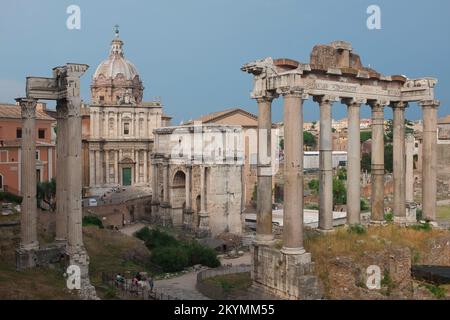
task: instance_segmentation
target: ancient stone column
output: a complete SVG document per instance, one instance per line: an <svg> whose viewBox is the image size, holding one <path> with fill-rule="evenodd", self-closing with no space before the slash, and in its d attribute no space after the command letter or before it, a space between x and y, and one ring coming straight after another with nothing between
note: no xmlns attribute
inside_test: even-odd
<svg viewBox="0 0 450 320"><path fill-rule="evenodd" d="M67 240L67 205L66 201L67 195L67 191L66 174L69 169L67 165L67 114L67 108L66 103L61 103L59 102L57 106L57 129L58 127L56 147L57 164L56 187L56 234L55 241L64 244ZM94 172L90 172L90 182L94 176ZM90 158L92 155L92 151L90 151ZM92 163L90 163L90 168L92 168ZM90 185L93 186L94 182Z"/></svg>
<svg viewBox="0 0 450 320"><path fill-rule="evenodd" d="M199 223L197 235L198 237L202 238L210 236L209 216L207 210L206 198L207 194L206 175L206 166L202 165L200 167L200 185L201 193L199 219Z"/></svg>
<svg viewBox="0 0 450 320"><path fill-rule="evenodd" d="M360 192L361 156L360 129L360 109L361 103L365 103L365 101L352 99L344 99L343 103L347 105L348 113L348 132L347 155L347 223L350 225L361 224L360 215Z"/></svg>
<svg viewBox="0 0 450 320"><path fill-rule="evenodd" d="M115 175L115 180L114 180L116 185L119 184L119 160L120 162L119 155L119 151L116 151L114 152L115 156L115 161L114 165Z"/></svg>
<svg viewBox="0 0 450 320"><path fill-rule="evenodd" d="M394 200L393 209L395 218L399 222L405 222L406 214L405 183L406 185L405 158L405 108L407 107L407 103L403 102L397 102L392 104L393 112L393 168L394 190Z"/></svg>
<svg viewBox="0 0 450 320"><path fill-rule="evenodd" d="M408 204L414 202L414 153L415 143L413 134L408 134L406 138L406 144L405 148L406 162L405 170L406 172L405 177L406 175L405 194L405 200Z"/></svg>
<svg viewBox="0 0 450 320"><path fill-rule="evenodd" d="M110 184L110 180L109 163L109 150L106 150L104 151L105 155L105 182L108 186Z"/></svg>
<svg viewBox="0 0 450 320"><path fill-rule="evenodd" d="M260 245L274 245L274 237L272 233L272 175L271 152L271 131L272 127L271 110L272 96L265 96L257 99L258 107L258 124L257 147L258 151L257 160L257 210L256 243Z"/></svg>
<svg viewBox="0 0 450 320"><path fill-rule="evenodd" d="M327 96L314 96L314 101L318 102L320 107L320 140L319 144L320 148L319 159L319 166L320 170L319 181L319 229L323 231L328 231L333 230L333 180L332 157L332 114L331 107L336 98Z"/></svg>
<svg viewBox="0 0 450 320"><path fill-rule="evenodd" d="M102 185L102 169L101 156L101 152L100 150L96 150L95 153L95 165L96 169L95 170L96 176L95 181L96 179L96 185L98 186Z"/></svg>
<svg viewBox="0 0 450 320"><path fill-rule="evenodd" d="M158 182L158 166L155 162L155 158L152 158L152 200L151 205L152 211L151 222L153 223L157 223L159 219L159 214L158 216L160 201L159 203Z"/></svg>
<svg viewBox="0 0 450 320"><path fill-rule="evenodd" d="M284 163L284 201L283 224L283 245L282 252L289 255L300 254L306 253L303 246L303 212L304 206L303 167L303 129L302 90L288 90L282 93L284 97L284 150L285 154Z"/></svg>
<svg viewBox="0 0 450 320"><path fill-rule="evenodd" d="M436 205L437 183L437 110L441 102L434 100L429 101L421 101L420 103L423 113L423 150L422 154L423 158L422 163L422 209L423 219L431 221L435 221L436 217Z"/></svg>
<svg viewBox="0 0 450 320"><path fill-rule="evenodd" d="M168 204L169 202L169 191L168 172L169 166L168 164L164 164L163 167L163 202Z"/></svg>
<svg viewBox="0 0 450 320"><path fill-rule="evenodd" d="M33 99L20 98L16 99L21 108L22 126L22 132L21 147L22 151L21 166L21 188L23 199L21 206L21 232L20 249L28 251L38 249L39 245L37 235L37 211L36 188L36 108L37 100Z"/></svg>
<svg viewBox="0 0 450 320"><path fill-rule="evenodd" d="M144 160L143 165L143 183L147 184L148 180L148 175L147 171L148 167L148 157L147 159L148 154L147 150L144 150L143 153Z"/></svg>
<svg viewBox="0 0 450 320"><path fill-rule="evenodd" d="M95 185L95 151L91 150L89 150L89 175L90 179L89 186L92 187ZM58 167L58 164L57 165Z"/></svg>
<svg viewBox="0 0 450 320"><path fill-rule="evenodd" d="M388 104L387 102L371 100L368 103L372 109L372 136L371 171L372 179L371 202L371 220L374 222L380 222L384 221L384 142L384 106Z"/></svg>

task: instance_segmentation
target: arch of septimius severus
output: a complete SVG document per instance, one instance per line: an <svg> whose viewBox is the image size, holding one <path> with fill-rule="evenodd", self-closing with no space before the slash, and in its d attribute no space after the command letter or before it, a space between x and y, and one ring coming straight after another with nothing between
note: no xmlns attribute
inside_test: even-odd
<svg viewBox="0 0 450 320"><path fill-rule="evenodd" d="M96 299L95 288L90 284L88 272L89 258L83 244L82 231L82 207L81 200L82 196L81 127L80 77L87 71L88 65L69 63L64 66L53 68L53 78L27 77L26 98L17 98L22 110L23 133L22 140L22 193L23 197L21 221L21 236L20 245L16 252L16 265L19 270L50 264L62 260L69 266L78 266L80 273L80 297L88 299ZM57 203L56 222L56 234L55 243L51 245L39 245L37 231L36 178L35 170L36 162L35 129L36 107L38 99L51 100L56 100L57 120L58 133L57 138L57 164L58 170L56 199Z"/></svg>
<svg viewBox="0 0 450 320"><path fill-rule="evenodd" d="M257 234L252 256L253 269L252 276L255 285L278 295L291 298L317 298L320 294L317 279L313 280L311 272L311 255L305 251L303 244L303 144L303 102L311 97L320 106L320 193L319 228L326 231L333 229L332 202L331 109L334 102L340 102L348 106L347 216L348 224L360 224L360 107L366 103L372 109L372 167L371 222L382 223L384 218L384 108L389 107L393 108L394 213L396 221L406 223L405 129L405 110L410 102L419 102L423 112L423 153L422 206L424 219L434 221L436 211L436 143L437 111L439 105L434 96L434 90L437 80L432 78L409 79L404 76L384 76L372 69L363 67L359 56L353 53L351 43L337 41L327 45L318 45L313 48L309 65L289 59L276 59L268 58L243 65L242 71L253 74L254 85L251 97L257 101L259 112L257 206ZM284 98L285 149L284 170L285 190L283 224L283 247L280 251L273 248L274 238L272 232L272 167L270 154L266 156L266 149L270 152L271 102L280 96Z"/></svg>

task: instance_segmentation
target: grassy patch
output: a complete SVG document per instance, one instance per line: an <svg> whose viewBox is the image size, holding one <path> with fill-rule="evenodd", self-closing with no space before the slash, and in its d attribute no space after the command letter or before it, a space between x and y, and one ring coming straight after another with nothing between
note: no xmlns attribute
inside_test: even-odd
<svg viewBox="0 0 450 320"><path fill-rule="evenodd" d="M230 291L234 289L237 290L247 290L252 284L250 273L246 273L230 274L228 275L218 276L206 279L204 282L222 289L226 291Z"/></svg>
<svg viewBox="0 0 450 320"><path fill-rule="evenodd" d="M150 257L150 252L141 241L133 237L127 236L119 232L91 226L83 228L84 242L90 258L90 275L91 281L96 287L102 285L101 280L102 271L109 274L115 274L119 272L123 273L127 277L132 277L135 273L144 271L154 274L160 271L151 264Z"/></svg>
<svg viewBox="0 0 450 320"><path fill-rule="evenodd" d="M447 290L445 287L441 286L434 285L430 284L424 284L423 286L433 294L437 299L441 299L445 298L447 294Z"/></svg>
<svg viewBox="0 0 450 320"><path fill-rule="evenodd" d="M316 237L305 237L305 247L307 251L311 253L315 263L315 269L316 273L324 283L326 291L330 289L328 280L331 269L332 261L335 261L336 257L350 257L358 260L363 259L370 252L380 252L385 249L388 242L396 245L410 248L413 254L412 258L415 263L420 264L425 257L427 257L428 244L431 239L441 236L450 234L445 230L432 229L426 232L421 229L407 228L403 228L394 224L390 224L386 226L372 226L367 229L365 233L358 231L361 227L353 226L348 228L342 227L337 229L334 233L321 235Z"/></svg>
<svg viewBox="0 0 450 320"><path fill-rule="evenodd" d="M19 272L15 270L14 260L9 259L7 260L0 260L0 299L3 300L7 299L42 300L54 300L58 299L67 300L71 300L78 299L78 296L67 289L62 270L42 268L37 268Z"/></svg>

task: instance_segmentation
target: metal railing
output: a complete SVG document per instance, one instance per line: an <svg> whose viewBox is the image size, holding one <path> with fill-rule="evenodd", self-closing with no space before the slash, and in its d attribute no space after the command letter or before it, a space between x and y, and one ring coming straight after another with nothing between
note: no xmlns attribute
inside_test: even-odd
<svg viewBox="0 0 450 320"><path fill-rule="evenodd" d="M135 298L145 300L181 300L180 298L167 294L155 288L151 289L148 285L147 280L143 281L145 285L133 283L132 279L127 279L125 278L123 282L118 282L116 279L117 273L115 274L102 272L102 283L109 286L113 287L120 292L121 296L125 298Z"/></svg>

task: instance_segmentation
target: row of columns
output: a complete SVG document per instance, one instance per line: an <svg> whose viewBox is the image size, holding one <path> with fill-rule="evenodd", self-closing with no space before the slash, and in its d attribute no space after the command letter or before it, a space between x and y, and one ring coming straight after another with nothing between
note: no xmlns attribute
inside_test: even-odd
<svg viewBox="0 0 450 320"><path fill-rule="evenodd" d="M80 102L75 97L70 100L58 100L57 105L58 130L57 143L57 185L56 196L57 200L56 223L56 242L66 243L74 250L83 246L82 238L81 209L81 131ZM22 125L22 146L21 181L23 197L21 223L21 237L20 248L26 250L32 250L40 248L37 236L36 160L35 128L37 99L18 98L18 102L21 107Z"/></svg>
<svg viewBox="0 0 450 320"><path fill-rule="evenodd" d="M158 114L144 113L144 117L140 117L138 113L132 113L132 118L123 118L122 113L114 110L114 117L108 116L108 112L93 111L91 114L92 117L90 131L92 134L93 138L98 138L102 137L107 138L115 138L124 136L123 131L123 123L129 123L130 127L130 133L126 136L140 138L138 137L147 138L152 136L151 128L152 126L152 116L153 118L153 125L156 126ZM110 124L111 119L113 122L114 126L111 133Z"/></svg>
<svg viewBox="0 0 450 320"><path fill-rule="evenodd" d="M120 184L120 179L119 164L121 157L121 150L113 150L113 159L110 158L110 154L111 150L106 150L102 151L98 150L89 150L90 186L107 184L105 185L116 184ZM140 161L141 150L135 150L134 157L135 162L134 165L134 184L142 183L146 183L149 181L148 170L148 151L142 149L143 155L143 162ZM114 178L110 179L110 167L112 161L114 165ZM141 165L142 164L143 181L140 181ZM103 168L102 153L104 154L105 170Z"/></svg>
<svg viewBox="0 0 450 320"><path fill-rule="evenodd" d="M365 102L372 108L372 187L371 202L372 206L371 221L376 222L384 222L384 107L390 104L394 111L393 127L394 171L394 215L401 219L406 218L406 201L413 201L411 194L406 200L406 168L412 171L412 166L406 162L405 149L405 110L408 104L404 102L395 102L391 104L387 101L346 98L341 101L347 105L348 113L347 209L347 222L351 225L360 223L360 155L360 106ZM284 159L284 196L283 234L284 244L282 251L288 254L303 254L303 179L303 98L301 89L286 88L280 91L284 98L284 144L285 148ZM272 230L272 197L271 138L271 102L276 97L268 93L257 99L258 107L258 170L257 193L257 226L256 243L262 245L271 245L274 241ZM318 102L320 107L320 185L319 228L324 231L333 230L332 124L331 107L338 97L322 96L315 96L314 101ZM422 199L424 219L435 220L436 192L436 134L438 101L421 101L424 119L423 140L424 146L423 159L424 165L422 182L423 186Z"/></svg>

